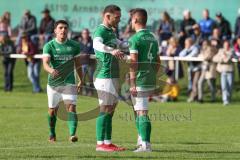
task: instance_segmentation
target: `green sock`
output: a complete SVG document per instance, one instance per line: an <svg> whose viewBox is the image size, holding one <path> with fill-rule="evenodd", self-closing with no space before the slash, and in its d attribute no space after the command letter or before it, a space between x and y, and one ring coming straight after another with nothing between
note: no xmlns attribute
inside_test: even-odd
<svg viewBox="0 0 240 160"><path fill-rule="evenodd" d="M106 120L105 125L106 129L105 130L105 136L104 140L111 140L112 132L112 115L108 113L106 113L105 122Z"/></svg>
<svg viewBox="0 0 240 160"><path fill-rule="evenodd" d="M48 113L48 117L46 118L48 118L48 122L50 134L50 136L56 136L55 129L56 123L56 119L57 121L56 115L50 116Z"/></svg>
<svg viewBox="0 0 240 160"><path fill-rule="evenodd" d="M106 126L105 125L106 113L104 112L100 112L96 120L96 133L97 141L104 141L105 131Z"/></svg>
<svg viewBox="0 0 240 160"><path fill-rule="evenodd" d="M151 127L151 123L149 117L146 115L142 115L144 116L139 116L139 126L140 134L143 142L144 141L150 142Z"/></svg>
<svg viewBox="0 0 240 160"><path fill-rule="evenodd" d="M68 112L68 124L70 136L74 136L76 134L77 126L78 122L76 113L72 112Z"/></svg>

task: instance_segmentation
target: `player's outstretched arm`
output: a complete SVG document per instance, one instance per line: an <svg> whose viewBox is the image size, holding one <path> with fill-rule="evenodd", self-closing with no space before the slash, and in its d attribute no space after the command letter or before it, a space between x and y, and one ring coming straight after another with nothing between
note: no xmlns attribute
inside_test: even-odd
<svg viewBox="0 0 240 160"><path fill-rule="evenodd" d="M43 64L43 66L44 70L50 74L51 74L52 77L56 77L60 74L59 73L58 71L54 69L49 66L50 58L51 57L45 56L42 58Z"/></svg>
<svg viewBox="0 0 240 160"><path fill-rule="evenodd" d="M123 59L124 57L124 53L118 49L115 49L111 47L104 44L103 43L103 39L100 37L95 37L93 41L93 48L98 51L111 54L114 56L119 59Z"/></svg>

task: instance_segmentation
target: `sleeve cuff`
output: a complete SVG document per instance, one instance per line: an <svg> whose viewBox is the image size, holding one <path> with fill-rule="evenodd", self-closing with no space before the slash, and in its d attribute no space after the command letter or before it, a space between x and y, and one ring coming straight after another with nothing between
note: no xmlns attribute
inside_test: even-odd
<svg viewBox="0 0 240 160"><path fill-rule="evenodd" d="M130 53L133 54L138 54L138 50L130 50Z"/></svg>

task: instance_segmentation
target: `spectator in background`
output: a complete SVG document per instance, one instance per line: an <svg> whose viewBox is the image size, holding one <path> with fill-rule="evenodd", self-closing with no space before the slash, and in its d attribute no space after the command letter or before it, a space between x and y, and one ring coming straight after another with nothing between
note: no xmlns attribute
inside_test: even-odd
<svg viewBox="0 0 240 160"><path fill-rule="evenodd" d="M178 44L178 42L176 38L175 37L171 37L169 40L169 44L166 51L166 56L172 57L177 56L179 56L179 54L181 50ZM175 61L171 60L165 62L168 64L166 66L166 71L167 69L166 73L168 76L168 77L172 78L172 81L176 80L175 79ZM181 69L181 66L180 67Z"/></svg>
<svg viewBox="0 0 240 160"><path fill-rule="evenodd" d="M222 48L222 44L223 42L221 38L221 34L219 29L218 28L214 28L216 29L213 29L213 33L212 34L209 38L209 39L211 43L211 45L215 46L217 49Z"/></svg>
<svg viewBox="0 0 240 160"><path fill-rule="evenodd" d="M0 32L5 32L10 38L12 35L11 27L9 21L6 16L1 16L0 19Z"/></svg>
<svg viewBox="0 0 240 160"><path fill-rule="evenodd" d="M4 89L6 92L11 91L12 91L13 87L13 79L14 81L13 72L14 68L16 59L12 58L9 58L9 55L15 52L15 49L14 44L9 38L8 34L5 32L0 32L0 54L4 55L3 56L2 63L3 63L4 73Z"/></svg>
<svg viewBox="0 0 240 160"><path fill-rule="evenodd" d="M27 34L28 38L29 36L31 40L36 46L38 43L37 30L37 26L36 17L31 14L30 10L26 10L24 13L24 15L21 20L19 28L19 33L18 37L17 44L18 45L20 37L23 32Z"/></svg>
<svg viewBox="0 0 240 160"><path fill-rule="evenodd" d="M199 49L203 40L202 38L202 34L200 30L200 28L198 24L197 24L193 26L194 30L193 39L194 44L197 46L198 46Z"/></svg>
<svg viewBox="0 0 240 160"><path fill-rule="evenodd" d="M215 26L215 24L214 20L209 17L209 11L208 9L204 9L203 12L203 19L199 21L199 23L200 29L202 33L202 38L204 39L208 39L210 35L211 35L213 30Z"/></svg>
<svg viewBox="0 0 240 160"><path fill-rule="evenodd" d="M93 42L88 29L83 29L82 34L81 32L81 37L82 37L80 42L82 65L82 81L83 79L82 85L83 83L82 90L82 94L85 95L91 96L93 93L94 86L93 85L93 76L95 65L95 60L91 59L90 56L93 55L94 55ZM87 80L86 77L88 74L89 85L87 85L86 80Z"/></svg>
<svg viewBox="0 0 240 160"><path fill-rule="evenodd" d="M238 71L239 81L240 79L240 37L238 37L234 45L234 54L235 52L234 56L238 61L237 68L238 66Z"/></svg>
<svg viewBox="0 0 240 160"><path fill-rule="evenodd" d="M134 9L130 9L129 12L129 19L127 23L126 27L122 35L123 40L124 39L127 39L136 32L132 29L131 22L132 13Z"/></svg>
<svg viewBox="0 0 240 160"><path fill-rule="evenodd" d="M223 13L220 12L216 13L216 26L219 30L220 34L220 38L223 40L231 40L231 33L232 35L231 27L229 21L225 19L225 17L221 14Z"/></svg>
<svg viewBox="0 0 240 160"><path fill-rule="evenodd" d="M185 10L183 13L184 18L183 19L180 24L179 42L181 47L184 48L184 43L186 38L189 37L193 38L194 32L194 26L196 23L195 18L194 20L191 16L191 12L189 10Z"/></svg>
<svg viewBox="0 0 240 160"><path fill-rule="evenodd" d="M172 19L168 13L169 12L164 11L162 14L162 19L160 20L160 24L159 28L157 32L159 36L159 41L160 43L165 40L169 40L170 38L171 36L172 38L173 33L175 30L174 24L174 20Z"/></svg>
<svg viewBox="0 0 240 160"><path fill-rule="evenodd" d="M186 101L190 102L194 101L197 97L198 90L197 85L200 75L200 63L198 62L189 62L188 72L189 76L189 84L188 89L191 90L190 96L188 100ZM187 38L185 41L185 48L180 52L179 56L182 57L197 57L199 54L199 50L197 46L195 45L194 44L192 39L191 38Z"/></svg>
<svg viewBox="0 0 240 160"><path fill-rule="evenodd" d="M17 53L26 55L27 56L26 61L27 67L28 77L33 86L33 93L38 93L42 91L41 87L40 86L40 74L41 60L39 59L34 59L33 57L37 52L37 48L35 45L28 36L28 34L23 32L21 35L20 41L18 46L17 47Z"/></svg>
<svg viewBox="0 0 240 160"><path fill-rule="evenodd" d="M202 47L199 56L201 58L203 58L203 61L201 65L201 75L198 82L198 100L201 104L203 101L203 93L204 83L206 79L209 88L211 92L211 102L214 102L216 98L216 64L212 62L212 59L218 51L216 47L211 45L209 40L204 40L202 44Z"/></svg>
<svg viewBox="0 0 240 160"><path fill-rule="evenodd" d="M39 31L40 35L40 41L45 43L42 44L44 44L51 40L53 36L54 28L54 26L55 20L51 17L50 12L48 9L44 9L42 12L43 18L41 19Z"/></svg>
<svg viewBox="0 0 240 160"><path fill-rule="evenodd" d="M238 17L236 18L235 27L235 37L240 37L240 7L238 10Z"/></svg>
<svg viewBox="0 0 240 160"><path fill-rule="evenodd" d="M233 64L231 60L233 56L233 53L230 47L230 45L229 41L225 40L223 44L223 48L220 49L217 54L213 57L213 61L217 63L217 70L221 75L221 81L222 95L223 105L225 106L229 104L231 99L231 95L233 86Z"/></svg>

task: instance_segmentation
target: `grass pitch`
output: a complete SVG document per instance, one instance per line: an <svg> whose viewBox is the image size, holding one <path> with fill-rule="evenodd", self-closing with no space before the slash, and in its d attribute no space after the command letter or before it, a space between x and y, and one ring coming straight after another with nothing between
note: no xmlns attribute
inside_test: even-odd
<svg viewBox="0 0 240 160"><path fill-rule="evenodd" d="M174 159L178 160L183 159L187 159L191 160L196 159L223 159L236 160L240 159L240 109L238 100L240 96L238 92L234 92L233 103L225 108L222 104L218 96L219 102L214 104L208 103L201 104L195 103L190 104L185 102L186 97L181 96L178 103L150 103L150 114L152 122L152 136L151 138L153 153L133 153L136 144L137 134L133 119L132 109L126 104L122 102L119 105L114 116L113 123L113 142L128 149L128 151L112 153L101 153L95 151L95 119L79 122L77 134L79 138L78 143L70 143L68 140L68 130L66 121L58 120L56 129L57 137L57 142L53 144L48 143L47 106L47 97L46 93L36 94L31 94L31 86L26 77L25 66L20 59L16 66L15 73L15 90L11 93L0 92L0 159L92 159L150 159ZM85 112L97 106L97 99L88 97L79 96L78 103L78 112ZM42 85L46 85L46 74L42 72ZM2 69L0 69L0 74L2 75ZM2 87L2 76L0 81Z"/></svg>

